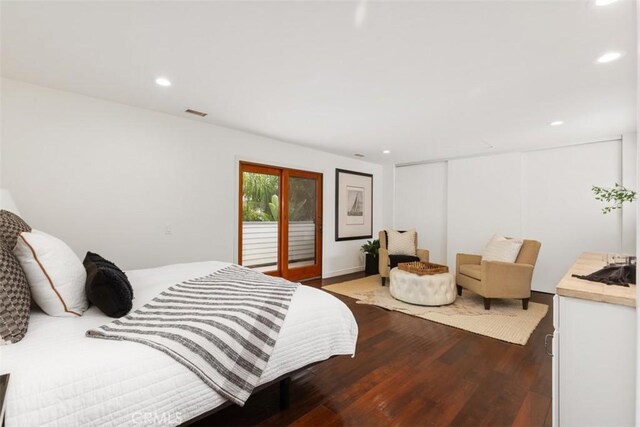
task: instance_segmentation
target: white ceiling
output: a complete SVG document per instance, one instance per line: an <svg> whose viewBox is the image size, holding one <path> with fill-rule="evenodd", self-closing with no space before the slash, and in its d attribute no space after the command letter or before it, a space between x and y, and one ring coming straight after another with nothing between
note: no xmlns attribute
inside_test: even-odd
<svg viewBox="0 0 640 427"><path fill-rule="evenodd" d="M497 151L542 147L604 139L635 131L636 43L635 1L623 0L605 7L594 7L593 0L557 1L445 1L325 2L321 1L195 2L4 2L1 9L2 76L227 126L350 156L362 152L369 161L401 163ZM625 57L610 64L596 64L596 58L609 50L625 51ZM182 113L187 107L210 113L204 120ZM174 84L164 89L153 83L157 76L167 76ZM553 120L564 120L564 126L549 127ZM389 156L380 152L385 149L393 150Z"/></svg>

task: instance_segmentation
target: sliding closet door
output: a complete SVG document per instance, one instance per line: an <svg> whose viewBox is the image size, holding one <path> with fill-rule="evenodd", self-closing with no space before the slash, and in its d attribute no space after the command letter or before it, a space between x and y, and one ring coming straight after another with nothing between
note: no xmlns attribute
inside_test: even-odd
<svg viewBox="0 0 640 427"><path fill-rule="evenodd" d="M442 264L447 264L447 162L441 162L425 164L402 167L396 168L395 193L395 228L400 229L407 229L416 228L418 235L418 247L430 249L430 261Z"/></svg>
<svg viewBox="0 0 640 427"><path fill-rule="evenodd" d="M507 236L522 236L522 153L511 153L454 160L448 162L448 219L447 223L448 249L448 262L450 267L454 267L457 253L479 254L494 233L498 233Z"/></svg>
<svg viewBox="0 0 640 427"><path fill-rule="evenodd" d="M530 236L541 241L542 245L537 265L533 280L533 289L554 294L556 285L582 252L621 252L622 232L622 220L620 211L604 215L601 211L603 204L595 199L591 189L593 185L609 187L621 180L621 143L617 141L604 142L524 153L523 194L523 236Z"/></svg>
<svg viewBox="0 0 640 427"><path fill-rule="evenodd" d="M292 280L299 280L321 276L322 262L322 174L312 172L240 162L239 225L239 245L238 264L269 274L279 276Z"/></svg>

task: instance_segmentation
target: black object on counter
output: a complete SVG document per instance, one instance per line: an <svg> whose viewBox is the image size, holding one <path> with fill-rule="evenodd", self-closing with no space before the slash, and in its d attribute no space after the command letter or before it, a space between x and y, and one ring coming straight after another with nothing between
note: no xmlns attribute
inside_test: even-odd
<svg viewBox="0 0 640 427"><path fill-rule="evenodd" d="M596 282L604 283L608 285L615 285L629 287L629 284L636 284L636 265L620 265L612 264L614 265L609 265L600 270L585 276L573 274L572 276L581 279Z"/></svg>

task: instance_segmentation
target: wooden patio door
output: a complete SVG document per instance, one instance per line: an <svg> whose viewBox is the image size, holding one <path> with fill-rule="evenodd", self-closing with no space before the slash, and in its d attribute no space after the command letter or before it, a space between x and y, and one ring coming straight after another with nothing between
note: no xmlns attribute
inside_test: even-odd
<svg viewBox="0 0 640 427"><path fill-rule="evenodd" d="M268 274L280 276L290 280L301 280L321 276L322 264L322 174L313 172L250 163L240 162L238 263Z"/></svg>

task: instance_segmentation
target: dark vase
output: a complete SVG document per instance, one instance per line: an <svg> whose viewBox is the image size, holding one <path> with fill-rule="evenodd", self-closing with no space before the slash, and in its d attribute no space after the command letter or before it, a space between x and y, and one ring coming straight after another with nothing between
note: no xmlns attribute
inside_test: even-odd
<svg viewBox="0 0 640 427"><path fill-rule="evenodd" d="M368 275L372 275L379 274L378 259L378 255L367 253L366 252L365 263L365 273L368 277Z"/></svg>

